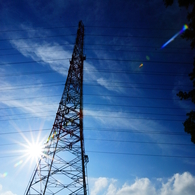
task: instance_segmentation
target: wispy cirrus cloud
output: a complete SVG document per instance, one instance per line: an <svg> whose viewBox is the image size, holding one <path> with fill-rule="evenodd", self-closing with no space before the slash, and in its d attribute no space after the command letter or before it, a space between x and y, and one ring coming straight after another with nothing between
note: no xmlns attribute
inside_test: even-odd
<svg viewBox="0 0 195 195"><path fill-rule="evenodd" d="M72 54L68 51L65 51L62 46L61 46L55 42L50 43L46 42L40 43L32 41L20 40L12 40L11 43L20 53L26 57L30 57L31 58L35 61L40 62L40 63L49 65L53 70L63 75L67 75L67 71L69 67L69 63L68 59L70 59L71 55Z"/></svg>
<svg viewBox="0 0 195 195"><path fill-rule="evenodd" d="M164 155L176 155L176 152L180 156L182 151L182 153L188 149L184 148L178 145L160 144L163 143L178 143L178 138L175 136L167 136L172 129L165 126L162 121L155 120L156 117L149 117L140 113L128 112L130 113L124 113L123 110L113 111L115 110L110 110L104 111L104 109L98 111L88 108L84 109L84 116L86 121L93 121L102 127L113 131L108 135L109 139L116 139L116 141L120 137L125 140L129 136L123 137L123 130L130 133L134 136L142 136L142 138L148 138L156 144L155 151L153 149L155 148L150 148L153 145L148 145L149 149L147 153L154 153ZM102 139L102 135L100 133L99 138ZM183 159L184 164L186 159ZM144 153L141 150L140 153ZM181 153L178 153L178 149L179 151Z"/></svg>
<svg viewBox="0 0 195 195"><path fill-rule="evenodd" d="M112 85L111 84L112 81L110 79L110 81L107 79L100 77L102 78L98 78L97 81L97 83L103 86L107 89L113 91L118 91L116 92L120 91L120 88L119 87L115 87Z"/></svg>
<svg viewBox="0 0 195 195"><path fill-rule="evenodd" d="M12 40L11 43L21 54L34 60L35 61L40 63L44 65L49 65L51 69L65 76L67 75L69 66L69 60L73 54L69 51L65 50L62 46L55 42L50 43L46 42L40 43L31 41L21 40ZM86 82L96 81L100 86L102 86L111 91L114 91L121 92L121 89L118 87L109 87L110 82L107 78L102 78L100 74L96 68L92 65L87 62L85 62L84 69L84 73L87 80Z"/></svg>
<svg viewBox="0 0 195 195"><path fill-rule="evenodd" d="M49 66L53 70L64 76L66 76L68 72L69 64L69 59L71 59L73 47L68 44L70 43L66 41L60 44L55 41L51 40L51 41L31 39L14 39L9 41L14 48L18 50L25 57L33 59L34 61L44 65ZM119 64L115 62L110 63L105 61L102 63L98 61L90 61L90 58L88 62L87 59L84 63L84 75L86 79L86 82L95 82L109 91L120 93L125 93L128 91L119 85L113 87L113 80L119 82L121 81L121 77L108 71L112 69ZM44 37L49 35L49 32L45 31L44 32L40 31L26 31L28 37ZM103 53L98 53L93 51L94 55L101 58ZM108 54L104 52L104 58L111 58L109 52ZM123 78L129 80L127 76L123 74ZM29 29L25 26L22 26L22 29ZM103 73L108 72L105 74L101 74L103 69ZM135 86L134 91L137 85L132 85ZM63 46L66 45L66 48Z"/></svg>
<svg viewBox="0 0 195 195"><path fill-rule="evenodd" d="M121 110L122 111L115 111L111 110L105 111L95 111L91 109L86 108L86 110L84 110L84 115L93 117L94 118L103 124L109 124L109 127L120 127L121 129L121 124L123 124L122 127L134 130L138 130L136 131L147 129L147 131L151 131L157 129L159 130L157 131L162 131L164 130L162 126L157 122L149 118L147 119L144 115L137 113L138 114L132 113L125 113Z"/></svg>
<svg viewBox="0 0 195 195"><path fill-rule="evenodd" d="M36 85L36 83L29 88L23 89L22 90L23 85L19 85L22 89L17 90L16 84L21 82L19 81L18 81L14 83L6 79L0 78L0 89L1 87L0 94L0 104L10 107L9 113L12 112L12 108L16 108L22 112L28 114L30 114L30 116L42 117L43 119L47 115L52 111L55 113L57 104L55 105L53 100L51 98L47 97L47 94L42 90L41 83L39 84L41 85ZM2 111L1 117L5 115L7 115L6 114L8 110L2 108L1 113ZM32 97L46 96L43 98L28 98L29 96ZM47 101L47 105L44 107L46 101ZM15 113L14 109L12 113ZM43 111L43 107L44 109L44 114ZM6 106L1 106L4 107Z"/></svg>

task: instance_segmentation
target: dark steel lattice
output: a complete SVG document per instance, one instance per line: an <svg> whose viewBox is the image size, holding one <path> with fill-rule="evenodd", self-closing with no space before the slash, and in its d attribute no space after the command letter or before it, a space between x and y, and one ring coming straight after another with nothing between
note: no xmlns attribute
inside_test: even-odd
<svg viewBox="0 0 195 195"><path fill-rule="evenodd" d="M80 20L77 34L76 43L73 52L69 70L63 93L56 116L52 130L45 146L44 154L37 165L34 171L29 184L24 195L55 195L53 194L64 195L72 194L79 195L87 195L86 176L86 164L88 161L88 157L85 153L84 147L83 128L83 60L85 60L85 56L83 55L84 33L84 25Z"/></svg>

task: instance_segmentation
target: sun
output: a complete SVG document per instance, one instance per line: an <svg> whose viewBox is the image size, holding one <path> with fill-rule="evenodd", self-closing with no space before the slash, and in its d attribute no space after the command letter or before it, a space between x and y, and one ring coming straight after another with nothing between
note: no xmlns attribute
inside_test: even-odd
<svg viewBox="0 0 195 195"><path fill-rule="evenodd" d="M14 168L18 169L17 170L17 175L23 169L28 169L28 171L33 169L35 165L37 168L41 162L43 158L47 158L48 156L48 149L46 139L47 141L48 136L43 134L42 132L42 128L39 129L38 132L34 132L30 130L28 130L29 134L25 135L20 129L20 128L15 125L14 126L16 130L17 130L20 135L20 139L15 139L14 137L13 142L17 143L17 147L10 151L12 153L16 153L17 155L17 157L13 160ZM4 176L3 174L4 178L6 175Z"/></svg>
<svg viewBox="0 0 195 195"><path fill-rule="evenodd" d="M26 146L26 151L27 155L29 155L32 159L36 159L36 160L40 159L43 154L43 147L41 143L28 143L30 144Z"/></svg>
<svg viewBox="0 0 195 195"><path fill-rule="evenodd" d="M24 164L28 163L29 159L31 162L31 164L34 163L38 164L39 160L43 158L43 156L46 156L46 153L44 152L45 148L45 142L46 138L45 136L41 139L40 140L40 135L41 129L40 132L36 135L36 139L31 133L31 139L27 138L22 132L21 135L23 138L25 142L16 142L24 149L19 150L20 154L21 152L22 154L21 158L26 158L22 160L24 161L23 165Z"/></svg>

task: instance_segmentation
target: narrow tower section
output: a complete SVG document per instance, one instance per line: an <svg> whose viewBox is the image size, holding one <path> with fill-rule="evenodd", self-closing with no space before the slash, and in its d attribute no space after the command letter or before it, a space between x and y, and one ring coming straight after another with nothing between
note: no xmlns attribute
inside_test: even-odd
<svg viewBox="0 0 195 195"><path fill-rule="evenodd" d="M86 58L83 54L84 36L84 24L80 21L77 33L76 44L75 44L65 86L63 93L52 129L45 145L44 152L35 169L29 184L24 195L52 195L56 194L61 195L75 194L80 195L87 195L86 176L86 164L88 161L88 157L85 153L83 131L83 62Z"/></svg>

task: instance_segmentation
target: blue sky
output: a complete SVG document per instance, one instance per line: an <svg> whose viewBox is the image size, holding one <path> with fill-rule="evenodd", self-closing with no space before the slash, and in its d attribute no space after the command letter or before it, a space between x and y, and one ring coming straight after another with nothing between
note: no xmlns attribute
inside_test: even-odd
<svg viewBox="0 0 195 195"><path fill-rule="evenodd" d="M117 0L113 1L105 0L93 1L89 0L69 1L58 0L44 1L13 1L0 2L0 110L0 195L18 195L23 194L29 181L35 165L35 159L30 159L24 150L29 143L39 141L44 143L51 130L62 94L76 37L78 23L81 19L85 26L84 51L86 58L84 65L84 124L85 150L89 157L88 172L89 194L94 195L127 195L131 194L154 195L174 195L193 194L195 187L195 179L194 146L190 140L190 136L184 133L182 122L186 119L185 114L195 106L188 101L180 101L176 95L179 90L191 89L192 85L187 75L192 70L193 56L194 52L189 48L191 43L178 37L162 50L161 46L188 23L186 17L188 12L183 8L179 8L176 1L172 7L165 8L162 0L139 0L135 1ZM138 67L143 62L143 68Z"/></svg>

